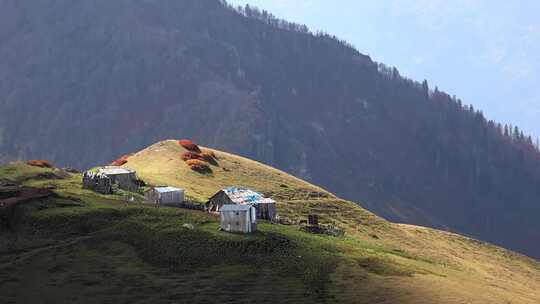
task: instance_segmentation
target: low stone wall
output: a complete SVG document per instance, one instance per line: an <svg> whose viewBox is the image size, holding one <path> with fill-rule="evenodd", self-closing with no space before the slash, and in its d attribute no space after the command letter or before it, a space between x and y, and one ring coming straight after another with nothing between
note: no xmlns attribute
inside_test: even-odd
<svg viewBox="0 0 540 304"><path fill-rule="evenodd" d="M90 172L85 172L83 175L83 188L95 191L104 194L112 194L112 183L111 179L107 176L103 174L96 173Z"/></svg>

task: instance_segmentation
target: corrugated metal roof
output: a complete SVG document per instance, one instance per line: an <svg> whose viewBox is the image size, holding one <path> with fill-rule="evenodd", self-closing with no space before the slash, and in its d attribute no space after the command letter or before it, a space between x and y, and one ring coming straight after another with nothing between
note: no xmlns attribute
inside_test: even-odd
<svg viewBox="0 0 540 304"><path fill-rule="evenodd" d="M101 173L108 175L112 175L129 174L133 173L134 171L130 169L121 167L117 167L107 166L109 167L105 167L99 168L98 172Z"/></svg>
<svg viewBox="0 0 540 304"><path fill-rule="evenodd" d="M185 190L183 189L177 188L169 186L166 186L162 187L155 187L156 192L160 193L177 192L182 192Z"/></svg>
<svg viewBox="0 0 540 304"><path fill-rule="evenodd" d="M230 204L226 204L221 207L219 211L221 212L232 211L249 211L252 206L250 205L244 205Z"/></svg>
<svg viewBox="0 0 540 304"><path fill-rule="evenodd" d="M275 201L269 198L265 198L262 194L246 188L234 187L229 187L222 190L225 192L225 193L234 203L239 204L256 204L275 203Z"/></svg>

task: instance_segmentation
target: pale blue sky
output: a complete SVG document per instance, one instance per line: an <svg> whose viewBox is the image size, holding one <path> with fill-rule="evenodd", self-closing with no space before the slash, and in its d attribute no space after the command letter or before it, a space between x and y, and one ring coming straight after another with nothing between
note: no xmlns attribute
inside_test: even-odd
<svg viewBox="0 0 540 304"><path fill-rule="evenodd" d="M540 137L540 23L540 1L462 0L386 0L370 1L348 0L331 1L327 0L228 0L230 4L241 5L248 3L269 11L278 17L306 25L313 30L323 30L350 42L362 53L370 55L373 60L397 67L401 74L420 81L427 78L431 88L437 85L441 89L484 111L487 117L502 122L516 124L526 132Z"/></svg>

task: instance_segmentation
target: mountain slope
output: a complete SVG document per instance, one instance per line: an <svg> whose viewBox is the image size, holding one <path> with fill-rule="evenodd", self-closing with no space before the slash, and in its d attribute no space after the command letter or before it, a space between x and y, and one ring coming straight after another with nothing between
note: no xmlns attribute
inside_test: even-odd
<svg viewBox="0 0 540 304"><path fill-rule="evenodd" d="M200 199L230 182L245 181L246 185L271 194L278 200L278 213L288 217L301 217L317 211L324 223L332 221L346 229L346 237L319 236L299 231L297 227L259 222L259 232L252 235L236 235L217 231L217 219L202 212L181 209L136 205L126 206L121 195L104 196L80 188L81 174L66 174L58 169L37 169L21 163L14 163L0 168L0 179L21 183L28 187L48 187L53 189L55 197L29 203L20 208L11 230L0 230L0 301L10 303L39 302L70 303L93 303L106 301L167 303L173 301L186 301L193 303L251 302L344 303L536 303L539 299L540 265L534 260L498 247L457 235L428 228L389 223L354 204L340 199L319 188L277 170L244 158L216 150L218 165L212 167L214 173L201 175L185 170L187 166L178 160L183 149L174 141L165 141L154 145L130 157L126 165L138 168L140 176L147 182L156 181L188 186L188 195L195 194ZM306 200L297 199L297 194L319 193ZM274 191L285 184L287 191ZM334 221L336 212L341 218ZM151 171L155 165L161 170ZM225 167L230 171L219 171Z"/></svg>
<svg viewBox="0 0 540 304"><path fill-rule="evenodd" d="M280 201L280 213L294 220L300 217L305 218L311 212L323 212L321 219L330 222L338 223L342 226L349 226L354 227L359 220L366 224L382 224L383 220L364 210L356 207L352 203L339 198L323 189L268 166L242 157L217 150L206 148L202 149L213 151L218 159L210 175L205 175L192 171L179 156L188 151L173 140L167 140L155 144L130 156L125 166L136 170L138 175L144 180L155 185L170 185L186 189L189 197L195 201L204 202L219 190L231 186L245 186L272 197Z"/></svg>
<svg viewBox="0 0 540 304"><path fill-rule="evenodd" d="M481 113L442 92L401 77L397 71L376 63L344 42L325 34L310 34L305 27L284 22L252 9L238 12L216 0L166 1L123 0L119 1L92 0L88 1L46 0L36 4L32 1L0 0L0 159L42 158L81 168L107 162L120 154L140 149L155 141L177 137L196 138L200 143L253 158L320 185L344 198L363 201L366 208L394 221L420 224L459 232L514 249L534 257L540 257L540 223L536 220L540 210L540 158L532 142L517 129L499 126L485 119Z"/></svg>
<svg viewBox="0 0 540 304"><path fill-rule="evenodd" d="M128 157L125 166L136 170L143 179L153 184L161 184L177 186L186 189L194 196L204 200L210 197L216 192L232 184L248 186L269 194L274 194L282 192L292 192L294 196L299 196L303 193L312 194L317 192L319 197L337 198L325 190L266 165L228 153L204 147L200 147L204 151L212 151L216 157L216 164L211 166L212 170L211 179L204 175L191 170L185 163L181 156L188 151L175 140L166 140L155 144Z"/></svg>

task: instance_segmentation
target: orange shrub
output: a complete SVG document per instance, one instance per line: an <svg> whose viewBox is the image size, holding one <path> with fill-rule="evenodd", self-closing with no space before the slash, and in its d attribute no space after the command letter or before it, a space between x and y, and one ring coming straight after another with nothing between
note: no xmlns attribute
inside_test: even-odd
<svg viewBox="0 0 540 304"><path fill-rule="evenodd" d="M179 144L186 149L193 152L200 153L201 151L199 147L192 141L187 139L183 139L178 141Z"/></svg>
<svg viewBox="0 0 540 304"><path fill-rule="evenodd" d="M28 165L33 166L45 168L53 168L53 167L52 163L46 160L31 160L27 161L27 163Z"/></svg>
<svg viewBox="0 0 540 304"><path fill-rule="evenodd" d="M196 159L190 159L192 160L187 160L186 163L190 168L192 170L196 171L200 173L207 173L211 172L211 169L207 163L203 161Z"/></svg>
<svg viewBox="0 0 540 304"><path fill-rule="evenodd" d="M110 165L115 166L121 166L127 163L130 155L124 155L122 156L111 163Z"/></svg>
<svg viewBox="0 0 540 304"><path fill-rule="evenodd" d="M206 165L206 163L204 161L196 159L189 159L191 160L187 160L186 163L189 166L202 165Z"/></svg>
<svg viewBox="0 0 540 304"><path fill-rule="evenodd" d="M128 161L124 159L119 159L114 161L109 165L114 166L121 166L127 163Z"/></svg>
<svg viewBox="0 0 540 304"><path fill-rule="evenodd" d="M182 153L182 159L185 161L196 159L201 159L201 155L197 154L197 153L189 151Z"/></svg>

